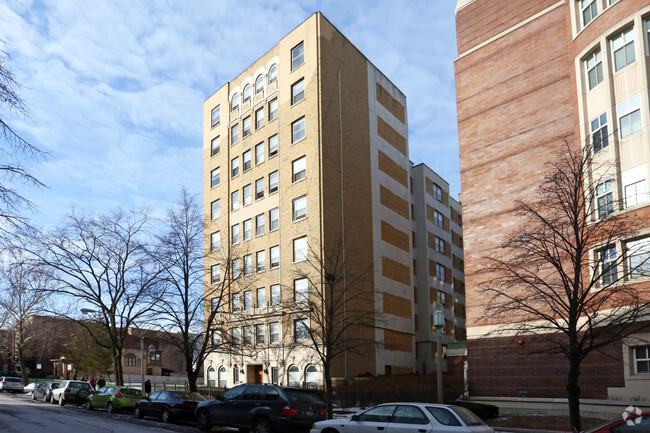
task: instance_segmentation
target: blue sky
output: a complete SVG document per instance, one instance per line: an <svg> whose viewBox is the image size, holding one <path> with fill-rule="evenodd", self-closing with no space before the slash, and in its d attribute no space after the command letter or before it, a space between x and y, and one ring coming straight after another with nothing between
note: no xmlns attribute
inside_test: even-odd
<svg viewBox="0 0 650 433"><path fill-rule="evenodd" d="M202 103L212 93L243 70L314 12L321 10L327 18L406 94L408 102L410 158L415 163L425 162L449 182L454 198L460 191L460 184L453 61L456 56L454 0L295 1L285 0L249 1L235 0L193 1L123 0L71 1L7 0L0 5L0 39L4 40L18 81L24 86L19 92L31 111L31 119L9 118L11 124L27 139L50 154L45 161L31 167L33 172L49 188L21 191L40 208L34 219L41 224L54 224L72 207L89 211L108 211L116 207L149 207L159 214L177 198L182 184L200 197L202 189Z"/></svg>

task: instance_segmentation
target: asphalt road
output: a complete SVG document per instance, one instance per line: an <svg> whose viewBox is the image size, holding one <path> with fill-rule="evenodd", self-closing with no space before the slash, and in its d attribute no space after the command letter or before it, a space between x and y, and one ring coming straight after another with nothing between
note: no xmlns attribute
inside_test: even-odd
<svg viewBox="0 0 650 433"><path fill-rule="evenodd" d="M112 415L104 411L95 410L89 411L84 408L73 405L60 406L31 400L31 396L27 394L9 394L2 392L0 396L0 431L10 433L104 433L117 432L121 433L182 432L198 433L199 431L195 426L189 423L179 424L167 424L151 419L138 420L129 412Z"/></svg>

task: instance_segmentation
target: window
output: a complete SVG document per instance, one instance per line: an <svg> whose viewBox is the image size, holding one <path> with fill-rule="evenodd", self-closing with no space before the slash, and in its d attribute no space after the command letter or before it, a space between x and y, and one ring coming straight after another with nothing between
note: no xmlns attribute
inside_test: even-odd
<svg viewBox="0 0 650 433"><path fill-rule="evenodd" d="M269 70L268 75L268 83L269 85L277 81L277 73L278 69L277 65L273 64Z"/></svg>
<svg viewBox="0 0 650 433"><path fill-rule="evenodd" d="M252 291L249 290L244 292L244 310L249 310L253 308L253 302Z"/></svg>
<svg viewBox="0 0 650 433"><path fill-rule="evenodd" d="M614 63L615 71L618 71L635 61L634 42L634 37L633 28L630 28L622 32L611 40L614 59Z"/></svg>
<svg viewBox="0 0 650 433"><path fill-rule="evenodd" d="M243 119L243 136L244 138L250 135L251 133L251 116L247 116L247 117Z"/></svg>
<svg viewBox="0 0 650 433"><path fill-rule="evenodd" d="M236 346L240 344L241 340L241 332L240 328L231 328L231 336L232 344Z"/></svg>
<svg viewBox="0 0 650 433"><path fill-rule="evenodd" d="M587 26L598 14L597 4L596 0L581 0L580 5L582 13L582 17L583 27Z"/></svg>
<svg viewBox="0 0 650 433"><path fill-rule="evenodd" d="M253 268L252 259L252 254L248 254L243 257L244 267L244 276L248 276L252 274L252 266Z"/></svg>
<svg viewBox="0 0 650 433"><path fill-rule="evenodd" d="M256 298L257 308L261 308L266 307L266 292L265 288L258 288L256 292Z"/></svg>
<svg viewBox="0 0 650 433"><path fill-rule="evenodd" d="M436 251L444 254L445 252L445 241L441 238L437 236L435 238L435 249Z"/></svg>
<svg viewBox="0 0 650 433"><path fill-rule="evenodd" d="M233 111L239 108L239 95L240 94L236 93L232 96L231 100L231 104L230 110Z"/></svg>
<svg viewBox="0 0 650 433"><path fill-rule="evenodd" d="M233 311L240 311L241 307L240 299L240 295L239 293L235 293L234 295L233 293L233 302L232 300L233 306Z"/></svg>
<svg viewBox="0 0 650 433"><path fill-rule="evenodd" d="M246 345L251 345L252 343L252 326L248 325L243 327L243 344Z"/></svg>
<svg viewBox="0 0 650 433"><path fill-rule="evenodd" d="M270 344L275 344L279 343L279 323L275 322L274 323L270 323L269 326Z"/></svg>
<svg viewBox="0 0 650 433"><path fill-rule="evenodd" d="M293 240L293 261L296 262L303 261L307 259L308 249L307 238L305 235L304 237L298 238Z"/></svg>
<svg viewBox="0 0 650 433"><path fill-rule="evenodd" d="M591 128L592 142L593 148L594 153L598 152L608 146L608 136L607 117L605 112L599 116L593 120L592 120L590 124Z"/></svg>
<svg viewBox="0 0 650 433"><path fill-rule="evenodd" d="M272 136L269 139L269 158L273 158L272 157L277 155L278 153L278 136L277 134Z"/></svg>
<svg viewBox="0 0 650 433"><path fill-rule="evenodd" d="M274 208L269 211L269 231L273 231L278 229L279 227L279 208Z"/></svg>
<svg viewBox="0 0 650 433"><path fill-rule="evenodd" d="M265 251L266 250L264 250L256 252L256 272L259 273L264 272L266 268Z"/></svg>
<svg viewBox="0 0 650 433"><path fill-rule="evenodd" d="M625 206L630 207L647 201L646 179L625 186Z"/></svg>
<svg viewBox="0 0 650 433"><path fill-rule="evenodd" d="M221 299L220 297L216 297L211 299L211 308L213 312L218 312L219 314L222 310L221 307Z"/></svg>
<svg viewBox="0 0 650 433"><path fill-rule="evenodd" d="M260 199L264 198L264 178L259 178L261 179L256 180L255 185L256 190L255 197L256 200L260 200Z"/></svg>
<svg viewBox="0 0 650 433"><path fill-rule="evenodd" d="M265 344L265 326L261 324L257 324L256 326L255 324L255 341L257 345L261 345Z"/></svg>
<svg viewBox="0 0 650 433"><path fill-rule="evenodd" d="M597 185L596 190L597 200L598 218L603 218L614 211L613 203L612 182L610 179Z"/></svg>
<svg viewBox="0 0 650 433"><path fill-rule="evenodd" d="M434 223L437 227L445 229L444 228L444 216L439 212L434 210Z"/></svg>
<svg viewBox="0 0 650 433"><path fill-rule="evenodd" d="M279 284L275 284L270 286L271 297L270 304L273 305L279 305L281 302L281 295L280 286Z"/></svg>
<svg viewBox="0 0 650 433"><path fill-rule="evenodd" d="M236 144L239 140L239 124L236 124L231 127L231 145L232 145Z"/></svg>
<svg viewBox="0 0 650 433"><path fill-rule="evenodd" d="M298 367L294 365L293 365L289 367L288 372L288 386L293 387L299 387L300 385L300 373Z"/></svg>
<svg viewBox="0 0 650 433"><path fill-rule="evenodd" d="M255 147L255 164L258 165L264 162L264 144L263 142L258 144Z"/></svg>
<svg viewBox="0 0 650 433"><path fill-rule="evenodd" d="M251 91L252 93L251 85L249 84L247 84L244 88L242 93L243 97L242 104L245 104L246 102L250 102L251 98Z"/></svg>
<svg viewBox="0 0 650 433"><path fill-rule="evenodd" d="M635 373L650 373L650 346L643 346L639 347L634 347L634 355Z"/></svg>
<svg viewBox="0 0 650 433"><path fill-rule="evenodd" d="M438 280L445 281L446 273L446 268L442 265L438 263L436 263L436 277Z"/></svg>
<svg viewBox="0 0 650 433"><path fill-rule="evenodd" d="M220 282L220 266L221 265L217 264L211 266L211 284L215 284Z"/></svg>
<svg viewBox="0 0 650 433"><path fill-rule="evenodd" d="M440 424L450 426L461 426L460 422L448 409L440 407L427 406L426 408L436 419Z"/></svg>
<svg viewBox="0 0 650 433"><path fill-rule="evenodd" d="M304 156L292 162L292 182L296 182L306 178L306 156Z"/></svg>
<svg viewBox="0 0 650 433"><path fill-rule="evenodd" d="M309 332L308 319L298 319L294 321L294 342L303 342L309 340Z"/></svg>
<svg viewBox="0 0 650 433"><path fill-rule="evenodd" d="M650 238L646 238L626 243L627 254L629 258L630 278L646 277L650 276Z"/></svg>
<svg viewBox="0 0 650 433"><path fill-rule="evenodd" d="M231 211L236 211L238 210L240 206L239 195L239 191L237 190L238 191L233 191L231 194Z"/></svg>
<svg viewBox="0 0 650 433"><path fill-rule="evenodd" d="M433 186L433 194L435 199L441 202L443 201L443 192L442 188L438 185L434 183Z"/></svg>
<svg viewBox="0 0 650 433"><path fill-rule="evenodd" d="M243 163L243 171L245 172L251 169L252 165L251 154L251 150L247 150L247 151L243 153L242 157Z"/></svg>
<svg viewBox="0 0 650 433"><path fill-rule="evenodd" d="M255 217L256 223L256 236L260 236L265 234L265 214L263 213L261 214L260 214Z"/></svg>
<svg viewBox="0 0 650 433"><path fill-rule="evenodd" d="M252 203L252 199L251 184L249 184L244 186L242 190L243 192L243 205L246 206L251 204Z"/></svg>
<svg viewBox="0 0 650 433"><path fill-rule="evenodd" d="M270 248L270 269L274 269L279 267L280 263L280 253L279 246L274 246Z"/></svg>
<svg viewBox="0 0 650 433"><path fill-rule="evenodd" d="M136 366L136 359L137 359L135 355L131 353L129 353L125 355L125 366Z"/></svg>
<svg viewBox="0 0 650 433"><path fill-rule="evenodd" d="M291 50L291 70L293 71L304 63L304 45L302 41L300 44L299 44Z"/></svg>
<svg viewBox="0 0 650 433"><path fill-rule="evenodd" d="M278 176L278 172L277 170L269 174L269 194L271 194L277 192L279 188Z"/></svg>
<svg viewBox="0 0 650 433"><path fill-rule="evenodd" d="M647 47L646 51L646 55L650 55L650 19L645 20L645 29L646 47Z"/></svg>
<svg viewBox="0 0 650 433"><path fill-rule="evenodd" d="M250 240L252 237L252 219L248 219L243 222L243 229L244 233L243 236L243 240L246 241Z"/></svg>
<svg viewBox="0 0 650 433"><path fill-rule="evenodd" d="M233 260L232 271L233 278L239 278L241 274L241 259L238 258Z"/></svg>
<svg viewBox="0 0 650 433"><path fill-rule="evenodd" d="M442 291L438 290L437 293L436 302L438 306L442 307L446 307L446 293Z"/></svg>
<svg viewBox="0 0 650 433"><path fill-rule="evenodd" d="M211 220L214 220L220 217L220 199L217 199L211 203Z"/></svg>
<svg viewBox="0 0 650 433"><path fill-rule="evenodd" d="M239 367L233 367L232 371L233 373L233 383L235 384L240 383L239 373L240 375ZM221 388L225 388L226 387L225 385Z"/></svg>
<svg viewBox="0 0 650 433"><path fill-rule="evenodd" d="M603 81L602 60L602 56L601 51L602 50L598 49L586 58L585 63L587 74L589 90L593 89L598 84Z"/></svg>
<svg viewBox="0 0 650 433"><path fill-rule="evenodd" d="M642 127L641 123L640 100L640 95L636 95L631 98L616 105L616 108L619 121L620 138L624 138L635 133L640 131Z"/></svg>
<svg viewBox="0 0 650 433"><path fill-rule="evenodd" d="M391 423L395 422L396 423L416 425L428 424L429 422L428 418L424 414L418 407L407 405L398 405L394 413ZM472 425L470 422L468 425Z"/></svg>
<svg viewBox="0 0 650 433"><path fill-rule="evenodd" d="M269 122L274 120L277 119L278 115L278 103L277 98L272 100L269 103Z"/></svg>
<svg viewBox="0 0 650 433"><path fill-rule="evenodd" d="M262 128L264 125L264 107L262 107L255 111L255 128L258 129Z"/></svg>
<svg viewBox="0 0 650 433"><path fill-rule="evenodd" d="M600 252L601 268L601 284L605 285L613 283L618 280L617 273L616 252L616 248L612 247L604 250Z"/></svg>
<svg viewBox="0 0 650 433"><path fill-rule="evenodd" d="M277 367L271 367L271 383L274 384L278 384L279 380L279 368Z"/></svg>
<svg viewBox="0 0 650 433"><path fill-rule="evenodd" d="M293 144L305 138L305 118L303 117L292 123L292 144Z"/></svg>
<svg viewBox="0 0 650 433"><path fill-rule="evenodd" d="M212 345L214 346L218 346L222 343L222 339L221 330L214 330L213 334L212 335Z"/></svg>
<svg viewBox="0 0 650 433"><path fill-rule="evenodd" d="M211 140L211 156L213 157L219 154L220 152L220 136L218 136Z"/></svg>
<svg viewBox="0 0 650 433"><path fill-rule="evenodd" d="M308 278L302 278L294 280L294 302L307 301L308 299Z"/></svg>
<svg viewBox="0 0 650 433"><path fill-rule="evenodd" d="M307 211L306 209L307 205L306 200L306 196L302 196L293 200L292 208L293 210L293 221L295 222L307 218Z"/></svg>
<svg viewBox="0 0 650 433"><path fill-rule="evenodd" d="M211 237L210 250L213 251L219 251L221 247L221 236L219 231L211 233Z"/></svg>
<svg viewBox="0 0 650 433"><path fill-rule="evenodd" d="M236 157L231 160L231 178L233 178L239 175L239 157Z"/></svg>
<svg viewBox="0 0 650 433"><path fill-rule="evenodd" d="M305 388L316 389L318 388L318 375L316 367L313 365L308 365L305 371Z"/></svg>
<svg viewBox="0 0 650 433"><path fill-rule="evenodd" d="M231 227L231 239L232 245L236 245L239 244L240 240L239 235L240 237L240 229L239 224L236 224Z"/></svg>
<svg viewBox="0 0 650 433"><path fill-rule="evenodd" d="M297 82L291 86L291 104L293 105L301 101L305 98L305 88L304 79L302 79Z"/></svg>
<svg viewBox="0 0 650 433"><path fill-rule="evenodd" d="M220 183L220 167L217 167L217 168L211 171L211 187L213 188L219 185Z"/></svg>
<svg viewBox="0 0 650 433"><path fill-rule="evenodd" d="M218 105L218 106L211 110L211 127L213 128L220 123L220 105Z"/></svg>
<svg viewBox="0 0 650 433"><path fill-rule="evenodd" d="M255 83L255 93L256 95L262 92L263 90L263 84L264 82L263 75L261 74L256 78Z"/></svg>

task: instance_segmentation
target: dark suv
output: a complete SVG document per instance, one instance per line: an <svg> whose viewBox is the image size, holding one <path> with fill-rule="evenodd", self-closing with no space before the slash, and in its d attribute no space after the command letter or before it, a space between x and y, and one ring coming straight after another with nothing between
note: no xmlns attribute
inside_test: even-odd
<svg viewBox="0 0 650 433"><path fill-rule="evenodd" d="M317 395L310 391L302 389L283 387L275 385L259 385L247 384L234 387L212 400L199 402L195 414L199 429L205 431L210 431L213 425L235 427L242 431L251 430L255 433L285 432L295 430L308 430L314 422L326 419L326 405Z"/></svg>

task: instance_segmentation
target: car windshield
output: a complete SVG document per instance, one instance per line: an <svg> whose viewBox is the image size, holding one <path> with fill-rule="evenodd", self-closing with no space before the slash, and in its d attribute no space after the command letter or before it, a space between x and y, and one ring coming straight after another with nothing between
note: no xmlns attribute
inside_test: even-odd
<svg viewBox="0 0 650 433"><path fill-rule="evenodd" d="M203 401L204 399L200 394L180 391L171 391L172 398L180 400L199 401Z"/></svg>
<svg viewBox="0 0 650 433"><path fill-rule="evenodd" d="M454 411L463 421L467 426L473 426L484 425L484 423L479 417L469 410L463 407L453 406L449 408Z"/></svg>
<svg viewBox="0 0 650 433"><path fill-rule="evenodd" d="M592 433L602 429L610 424L616 420L611 420L599 424L588 430L586 430L582 433Z"/></svg>
<svg viewBox="0 0 650 433"><path fill-rule="evenodd" d="M295 402L318 403L324 403L317 395L311 392L294 389L285 389L285 391L290 400Z"/></svg>
<svg viewBox="0 0 650 433"><path fill-rule="evenodd" d="M119 389L119 392L124 395L131 396L141 396L143 395L141 391L142 390L137 389L127 388L121 388L123 389Z"/></svg>

